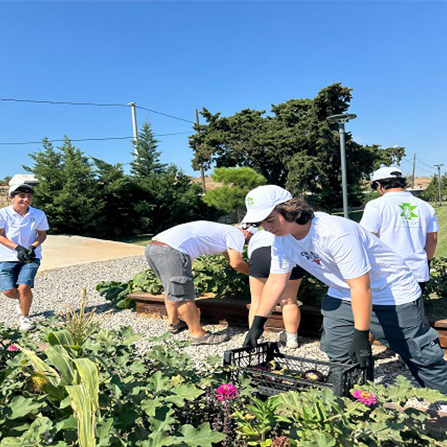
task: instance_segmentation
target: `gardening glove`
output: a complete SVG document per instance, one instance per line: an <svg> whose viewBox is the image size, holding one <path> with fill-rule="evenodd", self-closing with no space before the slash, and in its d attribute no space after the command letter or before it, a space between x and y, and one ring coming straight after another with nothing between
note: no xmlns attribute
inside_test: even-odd
<svg viewBox="0 0 447 447"><path fill-rule="evenodd" d="M265 323L268 319L268 317L255 316L249 331L246 337L244 342L243 347L249 347L254 348L258 345L257 341L264 331L264 327Z"/></svg>
<svg viewBox="0 0 447 447"><path fill-rule="evenodd" d="M369 369L372 367L373 363L371 345L369 341L369 330L362 331L360 330L354 329L354 336L351 344L349 348L349 355L350 359L354 362L358 362L361 369Z"/></svg>
<svg viewBox="0 0 447 447"><path fill-rule="evenodd" d="M31 245L28 249L28 254L29 262L30 262L34 261L36 257L35 252L35 251L37 247L33 245Z"/></svg>
<svg viewBox="0 0 447 447"><path fill-rule="evenodd" d="M17 257L20 262L27 263L32 261L27 260L29 259L29 254L28 249L20 245L18 245L15 249L17 252Z"/></svg>

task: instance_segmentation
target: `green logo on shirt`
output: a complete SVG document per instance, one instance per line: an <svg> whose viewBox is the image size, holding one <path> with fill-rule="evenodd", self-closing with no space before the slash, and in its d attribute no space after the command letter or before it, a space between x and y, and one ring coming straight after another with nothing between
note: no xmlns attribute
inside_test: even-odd
<svg viewBox="0 0 447 447"><path fill-rule="evenodd" d="M412 218L416 218L419 216L412 211L418 207L416 206L412 206L411 203L402 203L402 204L398 206L402 209L401 217L403 217L407 219L407 220L411 220Z"/></svg>
<svg viewBox="0 0 447 447"><path fill-rule="evenodd" d="M246 202L247 200L247 205L249 206L253 206L254 202L253 198L249 197L247 197Z"/></svg>
<svg viewBox="0 0 447 447"><path fill-rule="evenodd" d="M30 220L31 223L35 222L35 218L33 217L31 217Z"/></svg>

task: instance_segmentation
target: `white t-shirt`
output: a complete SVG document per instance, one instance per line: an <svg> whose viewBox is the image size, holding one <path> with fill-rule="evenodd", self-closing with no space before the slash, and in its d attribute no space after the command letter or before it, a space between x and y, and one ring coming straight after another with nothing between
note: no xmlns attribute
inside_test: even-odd
<svg viewBox="0 0 447 447"><path fill-rule="evenodd" d="M245 242L244 233L235 227L230 225L206 221L195 221L176 226L157 235L154 239L158 241L163 242L175 249L190 256L194 259L202 255L215 255L224 253L229 249L242 253Z"/></svg>
<svg viewBox="0 0 447 447"><path fill-rule="evenodd" d="M8 207L0 209L0 229L5 229L5 237L15 243L27 248L37 239L37 230L42 231L47 231L49 227L45 213L41 210L34 208L30 206L27 214L23 217L15 211L12 205ZM15 250L0 244L0 261L11 261L18 262L17 253ZM42 259L42 249L40 244L35 251L36 258Z"/></svg>
<svg viewBox="0 0 447 447"><path fill-rule="evenodd" d="M403 258L419 282L429 281L429 274L427 256L425 249L427 233L437 232L439 228L434 209L426 202L406 192L389 192L378 198L367 203L360 225L376 235Z"/></svg>
<svg viewBox="0 0 447 447"><path fill-rule="evenodd" d="M251 259L251 256L254 251L259 248L272 246L275 236L274 234L264 230L261 230L254 234L250 239L248 244L247 253L248 258Z"/></svg>
<svg viewBox="0 0 447 447"><path fill-rule="evenodd" d="M354 222L340 217L316 212L309 233L301 240L295 239L291 234L280 237L275 237L272 249L271 273L283 273L290 272L293 268L297 264L321 281L329 286L328 295L335 298L346 300L350 300L350 290L346 280L357 278L369 272L374 305L397 305L415 301L422 293L414 276L402 258L376 237Z"/></svg>

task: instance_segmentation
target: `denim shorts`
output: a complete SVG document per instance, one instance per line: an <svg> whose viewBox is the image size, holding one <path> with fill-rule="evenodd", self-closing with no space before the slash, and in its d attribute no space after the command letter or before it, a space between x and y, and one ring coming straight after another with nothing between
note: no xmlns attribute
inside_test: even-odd
<svg viewBox="0 0 447 447"><path fill-rule="evenodd" d="M35 259L32 263L25 264L21 262L7 261L0 262L0 290L3 291L15 289L20 285L27 285L33 288L36 275L40 265L40 259Z"/></svg>

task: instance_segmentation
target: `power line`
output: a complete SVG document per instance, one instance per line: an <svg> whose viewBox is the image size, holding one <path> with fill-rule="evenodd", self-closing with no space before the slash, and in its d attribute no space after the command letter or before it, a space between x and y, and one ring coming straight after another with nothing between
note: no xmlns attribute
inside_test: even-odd
<svg viewBox="0 0 447 447"><path fill-rule="evenodd" d="M416 169L424 171L432 175L435 173L429 171L426 169L419 166L417 166ZM404 158L402 158L402 160L412 165L413 165L413 161L412 163L411 161Z"/></svg>
<svg viewBox="0 0 447 447"><path fill-rule="evenodd" d="M434 166L432 165L430 165L426 163L418 158L417 157L417 161L418 161L423 164L429 167L434 169Z"/></svg>
<svg viewBox="0 0 447 447"><path fill-rule="evenodd" d="M145 110L150 112L158 114L175 119L190 123L195 124L193 121L181 118L171 115L161 112L156 111L145 107L136 105L135 107L139 109Z"/></svg>
<svg viewBox="0 0 447 447"><path fill-rule="evenodd" d="M73 142L92 141L122 140L129 139L133 140L134 138L135 137L131 136L126 137L116 137L96 138L68 139ZM35 141L33 142L0 142L0 145L19 145L38 144L42 144L42 141ZM175 132L177 133L156 134L152 135L155 137L170 136L185 134L189 134L191 132ZM50 142L63 142L65 139L54 139L52 140L47 140Z"/></svg>
<svg viewBox="0 0 447 447"><path fill-rule="evenodd" d="M84 102L55 101L45 100L32 100L28 99L6 98L0 98L0 101L7 102L29 103L42 104L60 105L81 106L113 107L129 107L129 104L100 103ZM190 123L195 124L195 122L169 114L151 109L141 106L135 105L135 107L157 114L178 120Z"/></svg>

